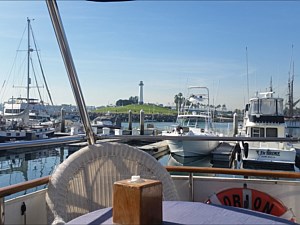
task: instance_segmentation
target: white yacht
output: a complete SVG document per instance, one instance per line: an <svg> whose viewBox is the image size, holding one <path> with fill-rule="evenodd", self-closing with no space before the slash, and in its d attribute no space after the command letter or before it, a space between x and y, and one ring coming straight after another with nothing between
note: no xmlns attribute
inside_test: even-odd
<svg viewBox="0 0 300 225"><path fill-rule="evenodd" d="M247 137L260 138L282 138L286 138L286 125L284 120L283 107L283 99L278 97L274 97L274 91L268 91L270 92L257 93L256 97L250 99L249 103L246 105L242 130L241 130L239 135ZM264 163L267 165L271 166L271 164L278 165L280 164L286 168L294 169L296 155L296 151L291 143L266 141L254 141L250 142L239 143L241 147L242 153L243 167L247 167L251 164Z"/></svg>
<svg viewBox="0 0 300 225"><path fill-rule="evenodd" d="M212 116L210 111L209 102L209 89L206 87L192 86L194 87L189 87L189 97L185 101L180 112L177 117L177 122L173 129L169 132L164 131L161 135L170 136L190 136L217 137L218 135L213 129L212 120ZM177 155L184 156L192 156L207 155L219 145L219 141L215 140L199 140L195 141L191 140L186 140L184 141L171 139L173 140L168 140L168 145L171 152Z"/></svg>

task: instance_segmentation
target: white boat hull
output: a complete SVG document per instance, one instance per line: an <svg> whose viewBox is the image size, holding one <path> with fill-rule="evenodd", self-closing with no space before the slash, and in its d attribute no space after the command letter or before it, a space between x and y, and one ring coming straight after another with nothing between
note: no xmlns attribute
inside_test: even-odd
<svg viewBox="0 0 300 225"><path fill-rule="evenodd" d="M172 140L168 140L167 142L171 153L181 156L187 157L194 156L200 156L209 155L211 151L215 149L219 144L219 141L192 141Z"/></svg>
<svg viewBox="0 0 300 225"><path fill-rule="evenodd" d="M270 162L289 163L295 163L296 154L296 150L294 149L288 150L284 150L273 148L250 148L248 153L248 157L246 158L244 155L243 160L254 160L262 162Z"/></svg>

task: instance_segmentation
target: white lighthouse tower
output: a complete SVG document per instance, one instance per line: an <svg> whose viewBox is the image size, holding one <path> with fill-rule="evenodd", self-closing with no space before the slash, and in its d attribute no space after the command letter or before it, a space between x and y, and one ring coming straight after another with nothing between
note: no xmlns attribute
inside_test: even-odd
<svg viewBox="0 0 300 225"><path fill-rule="evenodd" d="M140 81L139 86L139 104L142 105L143 103L143 85L144 87L143 81Z"/></svg>

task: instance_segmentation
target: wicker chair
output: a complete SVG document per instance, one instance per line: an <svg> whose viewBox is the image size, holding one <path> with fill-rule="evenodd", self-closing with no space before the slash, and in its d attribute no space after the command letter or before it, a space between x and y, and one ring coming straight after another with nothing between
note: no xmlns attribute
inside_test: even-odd
<svg viewBox="0 0 300 225"><path fill-rule="evenodd" d="M133 175L139 175L143 178L153 179L157 179L161 181L163 185L163 200L176 200L178 199L176 190L170 175L162 165L152 156L136 148L124 144L114 143L104 143L88 146L79 150L71 155L61 164L58 167L51 177L48 187L46 198L48 217L48 224L63 224L79 216L98 209L112 206L112 202L113 186L114 182L119 180L128 179Z"/></svg>

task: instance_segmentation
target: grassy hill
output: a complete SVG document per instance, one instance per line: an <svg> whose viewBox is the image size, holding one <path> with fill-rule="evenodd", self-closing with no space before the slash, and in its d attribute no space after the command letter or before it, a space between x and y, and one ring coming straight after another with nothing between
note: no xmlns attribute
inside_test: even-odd
<svg viewBox="0 0 300 225"><path fill-rule="evenodd" d="M177 114L176 110L172 110L168 108L154 105L145 105L133 104L131 105L115 107L104 107L96 110L93 112L100 113L108 113L106 112L115 113L125 113L127 114L129 110L131 110L133 114L139 114L141 110L143 110L145 114L158 114L171 115L175 115Z"/></svg>

